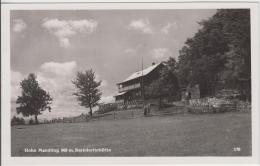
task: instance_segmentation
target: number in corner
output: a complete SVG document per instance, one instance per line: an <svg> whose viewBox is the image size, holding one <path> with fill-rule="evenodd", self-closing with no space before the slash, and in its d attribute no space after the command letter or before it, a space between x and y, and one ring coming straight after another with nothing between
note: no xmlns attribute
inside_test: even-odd
<svg viewBox="0 0 260 166"><path fill-rule="evenodd" d="M240 152L241 151L241 147L234 147L233 150L235 152Z"/></svg>

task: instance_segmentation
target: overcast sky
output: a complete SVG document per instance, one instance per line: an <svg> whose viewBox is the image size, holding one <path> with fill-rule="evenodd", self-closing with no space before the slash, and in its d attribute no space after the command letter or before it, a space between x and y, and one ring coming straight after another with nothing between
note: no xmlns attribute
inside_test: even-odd
<svg viewBox="0 0 260 166"><path fill-rule="evenodd" d="M75 11L11 11L11 57L12 115L15 111L15 100L20 93L19 82L32 72L37 74L40 85L49 92L54 99L52 106L52 112L46 112L40 117L49 119L53 117L74 116L83 113L87 113L86 108L79 106L75 98L72 94L75 90L71 81L75 76L75 72L81 70L87 70L92 68L96 73L98 80L102 80L101 90L103 94L102 101L107 102L113 100L112 96L117 93L116 83L122 81L132 73L141 69L141 58L143 55L144 63L144 67L150 66L154 62L160 62L168 59L169 56L177 58L179 51L188 37L192 37L197 32L200 27L197 22L210 17L217 11L215 10L108 10L92 11L86 10L79 10Z"/></svg>

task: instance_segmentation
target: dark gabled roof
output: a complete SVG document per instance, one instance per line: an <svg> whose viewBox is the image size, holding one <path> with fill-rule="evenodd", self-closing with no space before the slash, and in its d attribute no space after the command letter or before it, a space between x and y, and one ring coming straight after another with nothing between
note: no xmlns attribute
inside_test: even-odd
<svg viewBox="0 0 260 166"><path fill-rule="evenodd" d="M140 71L138 71L132 74L124 80L122 82L118 83L118 84L126 82L140 77L145 76L151 72L158 67L161 63L157 63L159 64L155 64L151 66L147 67L147 68Z"/></svg>

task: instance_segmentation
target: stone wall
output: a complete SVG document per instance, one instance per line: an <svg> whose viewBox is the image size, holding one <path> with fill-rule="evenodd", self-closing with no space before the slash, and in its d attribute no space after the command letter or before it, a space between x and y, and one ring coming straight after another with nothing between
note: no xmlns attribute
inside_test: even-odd
<svg viewBox="0 0 260 166"><path fill-rule="evenodd" d="M227 112L231 111L250 112L251 110L251 103L235 99L228 99L218 98L212 97L214 98L209 98L193 99L189 100L188 105L189 112Z"/></svg>

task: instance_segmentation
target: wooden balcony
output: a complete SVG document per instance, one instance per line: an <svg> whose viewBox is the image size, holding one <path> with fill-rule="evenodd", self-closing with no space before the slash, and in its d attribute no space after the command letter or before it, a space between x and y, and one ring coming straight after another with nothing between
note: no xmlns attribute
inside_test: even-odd
<svg viewBox="0 0 260 166"><path fill-rule="evenodd" d="M133 84L128 86L123 87L119 87L119 92L130 91L128 90L136 89L141 87L141 84L139 83L135 83L137 84Z"/></svg>

